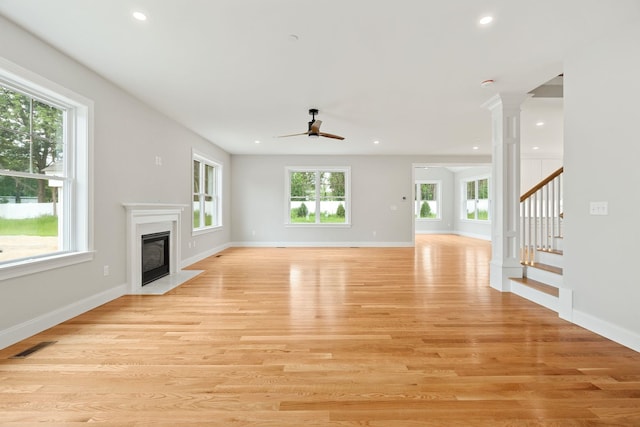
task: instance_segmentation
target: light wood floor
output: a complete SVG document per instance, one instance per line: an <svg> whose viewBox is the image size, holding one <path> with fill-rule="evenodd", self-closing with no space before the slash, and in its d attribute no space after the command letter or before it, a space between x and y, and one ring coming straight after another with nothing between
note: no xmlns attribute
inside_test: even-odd
<svg viewBox="0 0 640 427"><path fill-rule="evenodd" d="M0 425L29 425L41 420L60 425L101 421L109 425L330 426L640 426L640 354L558 318L556 314L512 294L502 294L488 287L489 243L457 236L418 236L416 248L232 248L192 266L207 272L164 296L126 296L0 352ZM58 342L24 359L8 359L13 355L41 341Z"/></svg>

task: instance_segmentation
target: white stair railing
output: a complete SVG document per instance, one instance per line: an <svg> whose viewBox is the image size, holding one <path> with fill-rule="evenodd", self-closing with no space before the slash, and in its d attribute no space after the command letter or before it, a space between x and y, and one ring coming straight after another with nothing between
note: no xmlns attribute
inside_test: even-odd
<svg viewBox="0 0 640 427"><path fill-rule="evenodd" d="M563 168L560 168L520 197L521 239L521 263L531 265L535 262L535 251L553 251L558 249L558 241L562 236L562 219L563 215L562 202L563 198L562 183Z"/></svg>

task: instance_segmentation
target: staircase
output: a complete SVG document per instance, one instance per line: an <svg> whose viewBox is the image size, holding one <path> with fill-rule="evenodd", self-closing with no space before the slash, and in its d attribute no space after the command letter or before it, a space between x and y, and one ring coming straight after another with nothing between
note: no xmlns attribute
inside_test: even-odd
<svg viewBox="0 0 640 427"><path fill-rule="evenodd" d="M569 313L571 308L571 291L563 287L563 243L562 223L563 219L562 206L562 180L563 168L560 168L523 195L520 200L521 240L520 246L521 261L523 268L523 278L516 277L510 279L511 291L516 294L556 312L564 318L563 313Z"/></svg>

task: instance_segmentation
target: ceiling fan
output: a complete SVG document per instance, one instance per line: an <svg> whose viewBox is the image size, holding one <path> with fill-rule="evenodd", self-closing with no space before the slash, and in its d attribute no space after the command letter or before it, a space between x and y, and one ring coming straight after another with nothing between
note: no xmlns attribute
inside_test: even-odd
<svg viewBox="0 0 640 427"><path fill-rule="evenodd" d="M318 109L309 109L309 114L312 115L312 120L308 124L308 131L301 133L286 135L278 136L281 137L287 137L296 136L307 135L311 137L318 137L320 136L340 140L344 140L345 138L341 136L320 131L320 127L323 121L315 119L315 115L318 114Z"/></svg>

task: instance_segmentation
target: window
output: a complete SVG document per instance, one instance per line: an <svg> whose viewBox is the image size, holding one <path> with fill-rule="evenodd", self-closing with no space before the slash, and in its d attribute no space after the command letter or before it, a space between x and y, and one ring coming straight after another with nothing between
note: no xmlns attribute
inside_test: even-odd
<svg viewBox="0 0 640 427"><path fill-rule="evenodd" d="M416 219L441 219L440 206L440 182L434 181L416 181L414 210Z"/></svg>
<svg viewBox="0 0 640 427"><path fill-rule="evenodd" d="M193 198L192 202L193 218L193 232L207 231L222 226L221 213L221 176L222 166L219 164L201 155L193 152Z"/></svg>
<svg viewBox="0 0 640 427"><path fill-rule="evenodd" d="M92 103L76 94L2 59L0 63L0 250L0 279L8 278L59 267L91 259L89 235L89 174L90 114Z"/></svg>
<svg viewBox="0 0 640 427"><path fill-rule="evenodd" d="M349 182L350 178L350 168L341 168L329 167L327 168L286 168L286 192L287 196L286 205L286 223L295 224L346 225L350 223Z"/></svg>
<svg viewBox="0 0 640 427"><path fill-rule="evenodd" d="M464 205L463 219L476 220L481 220L485 221L489 220L489 178L483 178L474 180L463 182L463 193L465 197L463 205Z"/></svg>

